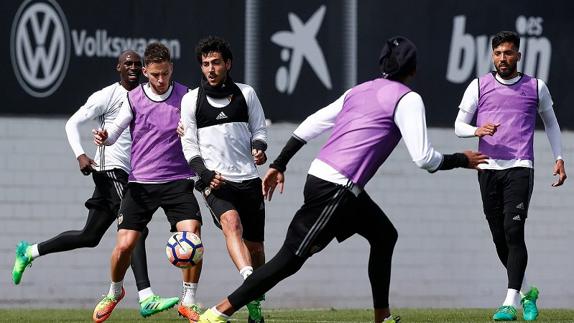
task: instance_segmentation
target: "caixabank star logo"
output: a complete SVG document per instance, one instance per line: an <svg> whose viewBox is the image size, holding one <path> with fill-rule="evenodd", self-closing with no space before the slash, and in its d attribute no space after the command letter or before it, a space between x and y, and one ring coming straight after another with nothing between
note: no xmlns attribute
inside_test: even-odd
<svg viewBox="0 0 574 323"><path fill-rule="evenodd" d="M58 89L67 71L70 53L70 35L66 19L60 6L54 0L45 0L39 1L27 0L19 7L12 25L11 34L11 60L15 75L22 88L31 96L40 98L48 96Z"/></svg>

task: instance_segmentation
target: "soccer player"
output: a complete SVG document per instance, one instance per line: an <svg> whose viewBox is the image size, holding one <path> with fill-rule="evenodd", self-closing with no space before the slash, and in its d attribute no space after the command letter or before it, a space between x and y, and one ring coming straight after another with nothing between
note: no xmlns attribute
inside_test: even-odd
<svg viewBox="0 0 574 323"><path fill-rule="evenodd" d="M12 274L13 282L19 285L24 271L35 258L58 252L97 246L106 231L116 219L130 169L130 152L131 138L128 131L122 132L116 143L105 150L99 148L94 156L97 163L86 155L81 143L79 126L91 120L97 120L102 127L112 122L116 117L127 92L138 86L142 67L141 58L135 51L127 50L119 56L116 68L121 80L92 94L84 105L70 117L65 127L69 143L78 161L80 170L85 175L92 174L95 187L93 195L85 204L89 211L85 226L82 230L66 231L49 240L31 245L24 241L19 242L16 252L16 258ZM179 301L178 297L163 299L153 293L148 275L145 247L145 239L148 233L146 228L137 243L131 265L136 281L140 305L140 314L145 317L149 316L172 307Z"/></svg>
<svg viewBox="0 0 574 323"><path fill-rule="evenodd" d="M200 318L200 323L226 322L229 316L253 299L264 293L284 279L298 271L309 257L323 249L334 237L340 242L356 233L367 239L370 245L368 272L372 289L375 322L398 322L391 315L388 298L389 292L392 254L398 233L386 215L365 192L364 187L393 150L402 137L412 158L416 165L430 172L458 167L475 168L487 158L483 154L469 151L448 155L442 155L431 147L427 136L424 105L420 96L404 84L416 74L416 46L406 38L398 36L386 41L379 60L382 76L351 88L335 101L308 117L295 131L277 158L271 165L263 181L264 195L270 200L276 187L283 192L284 174L288 161L308 141L328 130L333 129L330 137L310 166L304 190L304 204L296 213L288 229L285 241L278 253L267 263L257 270L236 290L216 306L207 310Z"/></svg>
<svg viewBox="0 0 574 323"><path fill-rule="evenodd" d="M541 117L556 161L553 170L553 175L559 177L552 187L561 186L567 178L562 157L560 128L553 109L553 102L546 84L541 80L518 72L517 64L521 57L519 50L520 38L515 32L501 31L492 40L492 57L496 71L484 75L470 83L465 92L459 107L459 112L455 122L455 134L460 137L479 137L479 150L489 156L488 163L481 165L478 178L483 204L483 209L490 228L498 256L507 272L508 282L507 296L492 318L497 321L517 320L517 307L522 303L524 320L536 320L538 313L536 302L539 292L537 288L528 285L525 276L528 255L524 235L524 228L533 187L534 158L533 143L536 113ZM476 126L470 125L476 114Z"/></svg>
<svg viewBox="0 0 574 323"><path fill-rule="evenodd" d="M261 165L266 161L267 135L264 113L259 100L253 88L247 85L234 82L229 74L232 67L232 52L227 41L218 37L208 37L200 41L196 48L196 54L203 76L200 86L187 94L182 98L181 118L185 131L181 141L185 156L192 169L200 176L196 186L203 195L217 225L223 232L230 257L244 279L265 262L264 241L265 210L261 182L256 165ZM259 298L247 304L249 312L249 322L259 323L263 321Z"/></svg>
<svg viewBox="0 0 574 323"><path fill-rule="evenodd" d="M92 319L96 322L105 321L111 314L116 305L124 296L123 281L133 250L155 211L160 207L165 211L172 231L187 231L200 235L201 219L198 203L193 194L193 174L185 159L176 129L179 120L181 99L188 91L187 87L172 81L173 66L168 48L160 43L150 43L145 50L143 72L149 81L135 88L124 97L122 106L116 119L104 129L94 130L94 141L98 145L112 145L129 125L132 139L131 152L131 169L125 194L119 210L117 240L111 259L111 282L109 293L99 302L94 311ZM198 317L195 308L195 294L201 270L201 263L182 271L183 277L183 292L178 312L190 319Z"/></svg>

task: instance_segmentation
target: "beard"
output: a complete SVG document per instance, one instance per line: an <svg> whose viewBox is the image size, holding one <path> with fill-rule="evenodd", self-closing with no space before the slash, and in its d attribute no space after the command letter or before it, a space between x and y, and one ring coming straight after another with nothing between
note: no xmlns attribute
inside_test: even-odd
<svg viewBox="0 0 574 323"><path fill-rule="evenodd" d="M514 65L506 65L506 70L504 71L500 70L500 69L497 65L496 67L497 73L503 78L509 77L514 74L517 68L516 64Z"/></svg>

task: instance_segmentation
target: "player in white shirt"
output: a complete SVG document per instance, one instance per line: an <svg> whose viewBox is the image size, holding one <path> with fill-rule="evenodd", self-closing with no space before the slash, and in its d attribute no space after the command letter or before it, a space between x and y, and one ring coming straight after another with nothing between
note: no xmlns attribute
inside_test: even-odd
<svg viewBox="0 0 574 323"><path fill-rule="evenodd" d="M135 51L127 50L119 56L116 68L121 80L92 94L85 103L68 120L65 127L69 143L78 161L80 170L86 176L92 174L95 187L93 195L85 204L89 211L87 220L83 229L64 232L48 240L33 245L21 240L17 248L15 263L12 274L14 283L19 285L24 271L35 258L58 252L97 246L108 228L115 222L130 169L130 157L131 137L128 131L124 131L114 145L98 149L93 160L86 154L80 140L80 126L95 119L102 128L113 121L116 117L128 92L138 86L142 68L141 58ZM180 300L176 297L170 298L161 298L153 293L148 276L145 245L146 230L133 255L131 264L136 281L140 303L140 314L146 317L172 307Z"/></svg>
<svg viewBox="0 0 574 323"><path fill-rule="evenodd" d="M260 102L253 88L248 85L233 82L229 73L232 66L232 54L229 44L223 39L216 36L200 40L196 48L196 56L203 75L200 86L186 94L182 99L181 110L181 118L185 131L182 137L182 145L185 157L191 167L199 176L196 187L202 194L217 226L223 231L229 255L244 279L265 262L264 241L265 209L261 181L256 166L266 162L267 132L264 113ZM248 323L264 323L260 303L262 296L246 305L249 311Z"/></svg>

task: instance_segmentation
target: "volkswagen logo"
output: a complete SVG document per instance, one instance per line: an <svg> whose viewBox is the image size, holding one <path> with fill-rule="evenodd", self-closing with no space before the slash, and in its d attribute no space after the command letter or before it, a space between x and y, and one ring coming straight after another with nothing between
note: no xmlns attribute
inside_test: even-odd
<svg viewBox="0 0 574 323"><path fill-rule="evenodd" d="M70 52L70 40L68 26L62 10L54 0L43 0L39 1L27 0L21 5L16 14L11 28L11 56L12 64L17 80L25 91L32 96L40 98L49 96L58 89L66 73L68 65Z"/></svg>

